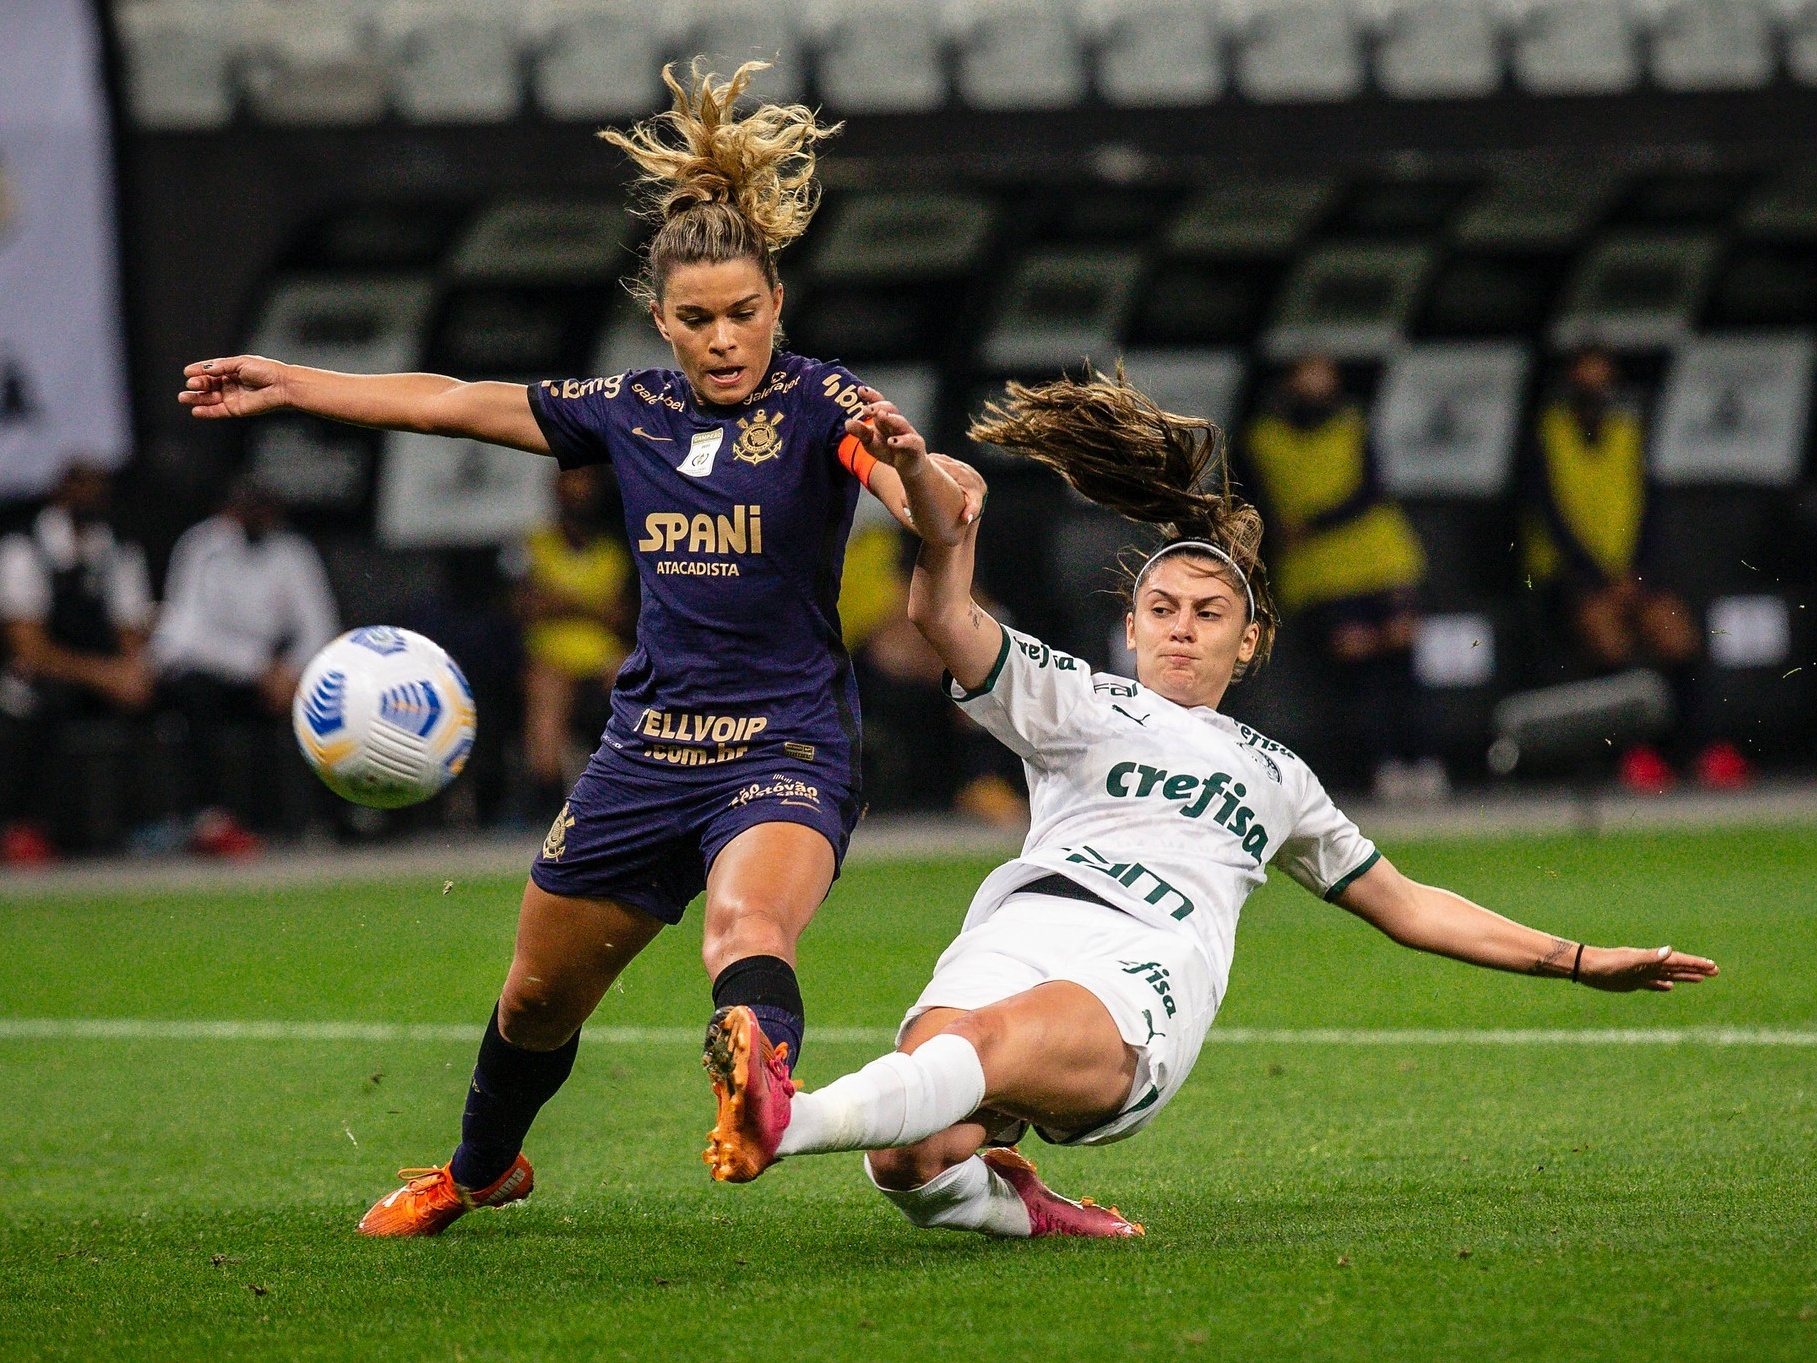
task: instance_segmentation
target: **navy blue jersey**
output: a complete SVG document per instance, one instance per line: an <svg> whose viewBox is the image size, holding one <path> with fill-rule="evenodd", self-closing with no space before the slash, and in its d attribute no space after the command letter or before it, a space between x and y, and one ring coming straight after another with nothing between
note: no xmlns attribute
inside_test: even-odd
<svg viewBox="0 0 1817 1363"><path fill-rule="evenodd" d="M780 753L856 780L859 715L855 679L843 645L837 602L844 552L860 485L839 459L845 421L860 408L856 379L840 366L780 353L753 394L734 408L700 403L680 371L643 370L602 378L541 381L528 389L532 410L562 468L609 462L616 471L642 590L636 647L617 678L605 741L626 754L675 765L700 766Z"/></svg>

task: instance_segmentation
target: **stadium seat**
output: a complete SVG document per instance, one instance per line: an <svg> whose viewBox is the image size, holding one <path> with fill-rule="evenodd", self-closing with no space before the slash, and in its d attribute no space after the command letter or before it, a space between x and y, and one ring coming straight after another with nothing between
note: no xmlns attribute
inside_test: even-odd
<svg viewBox="0 0 1817 1363"><path fill-rule="evenodd" d="M1124 322L1132 305L1143 262L1140 251L1118 248L1052 247L1031 250L1012 266L997 313L982 342L981 357L986 367L999 372L1056 369L1089 360L1100 367L1113 363Z"/></svg>
<svg viewBox="0 0 1817 1363"><path fill-rule="evenodd" d="M1817 0L1788 0L1784 6L1785 14L1784 42L1786 68L1795 79L1806 85L1817 85Z"/></svg>
<svg viewBox="0 0 1817 1363"><path fill-rule="evenodd" d="M1128 107L1187 106L1211 102L1221 96L1226 80L1217 7L1206 0L1086 0L1080 18L1098 42L1096 86L1107 103Z"/></svg>
<svg viewBox="0 0 1817 1363"><path fill-rule="evenodd" d="M980 265L995 225L996 213L988 199L941 190L904 190L847 195L827 207L816 229L811 265L813 277L822 282L886 282L940 278L970 272Z"/></svg>
<svg viewBox="0 0 1817 1363"><path fill-rule="evenodd" d="M1500 34L1490 0L1391 0L1375 56L1375 78L1385 93L1398 98L1445 98L1485 96L1499 88L1502 78Z"/></svg>
<svg viewBox="0 0 1817 1363"><path fill-rule="evenodd" d="M1347 0L1245 0L1230 11L1238 43L1237 86L1248 99L1265 102L1330 101L1351 98L1363 90L1365 74L1363 35L1356 11Z"/></svg>
<svg viewBox="0 0 1817 1363"><path fill-rule="evenodd" d="M537 103L548 117L559 120L630 120L659 107L665 93L658 74L669 40L664 7L635 0L558 0L542 13L531 82Z"/></svg>
<svg viewBox="0 0 1817 1363"><path fill-rule="evenodd" d="M1332 204L1339 186L1335 180L1321 177L1254 179L1238 177L1223 180L1203 191L1182 207L1166 232L1166 249L1172 255L1196 257L1282 257L1292 252Z"/></svg>
<svg viewBox="0 0 1817 1363"><path fill-rule="evenodd" d="M773 68L754 78L753 93L770 100L796 101L806 93L806 66L795 19L800 6L792 0L678 0L681 47L688 53L697 53L710 60L714 69L726 74L745 61L762 60L771 63Z"/></svg>
<svg viewBox="0 0 1817 1363"><path fill-rule="evenodd" d="M1813 373L1817 373L1817 344L1808 332L1757 332L1689 338L1676 348L1662 395L1652 457L1653 474L1663 485L1711 484L1789 487L1799 477L1806 445Z"/></svg>
<svg viewBox="0 0 1817 1363"><path fill-rule="evenodd" d="M1669 345L1687 333L1704 298L1719 244L1714 236L1696 232L1630 231L1610 235L1581 259L1566 286L1560 309L1551 329L1552 344L1564 348L1593 342L1623 349Z"/></svg>
<svg viewBox="0 0 1817 1363"><path fill-rule="evenodd" d="M246 343L250 352L283 356L292 363L358 373L385 373L414 370L421 365L434 284L428 278L395 275L314 274L281 276L274 282Z"/></svg>
<svg viewBox="0 0 1817 1363"><path fill-rule="evenodd" d="M1372 426L1385 489L1396 496L1492 499L1502 495L1509 485L1529 364L1528 348L1515 341L1430 343L1413 346L1393 357L1377 398Z"/></svg>
<svg viewBox="0 0 1817 1363"><path fill-rule="evenodd" d="M386 111L388 78L385 45L377 39L368 9L321 0L259 0L241 5L236 22L243 46L243 82L252 110L264 121L276 124L310 126L355 125L379 121Z"/></svg>
<svg viewBox="0 0 1817 1363"><path fill-rule="evenodd" d="M522 98L519 51L523 34L517 9L485 6L477 0L450 3L446 0L391 0L382 12L385 29L397 46L393 69L393 99L401 116L416 123L486 123L507 121L517 114Z"/></svg>
<svg viewBox="0 0 1817 1363"><path fill-rule="evenodd" d="M1587 175L1559 166L1544 166L1509 172L1489 185L1467 204L1452 225L1452 239L1461 247L1476 250L1544 254L1565 250L1576 244L1620 195L1624 181L1614 174Z"/></svg>
<svg viewBox="0 0 1817 1363"><path fill-rule="evenodd" d="M1773 32L1762 0L1668 0L1651 29L1650 71L1655 82L1666 89L1685 91L1759 88L1771 82L1774 71Z"/></svg>
<svg viewBox="0 0 1817 1363"><path fill-rule="evenodd" d="M525 459L521 453L473 440L395 432L385 436L385 455L377 491L375 520L379 543L387 549L471 547L503 543L552 518L556 469L552 460Z"/></svg>
<svg viewBox="0 0 1817 1363"><path fill-rule="evenodd" d="M1340 359L1369 359L1385 357L1399 348L1409 328L1415 306L1434 259L1434 252L1425 244L1370 241L1333 242L1319 247L1298 260L1290 273L1262 344L1270 358L1283 358L1318 350Z"/></svg>
<svg viewBox="0 0 1817 1363"><path fill-rule="evenodd" d="M1515 29L1513 64L1519 85L1530 93L1544 95L1582 95L1615 93L1631 89L1639 80L1641 72L1638 47L1625 5L1616 0L1527 0Z"/></svg>
<svg viewBox="0 0 1817 1363"><path fill-rule="evenodd" d="M624 252L633 225L620 204L608 201L505 200L488 208L474 221L453 250L448 271L457 279L556 284L610 282L631 262Z"/></svg>
<svg viewBox="0 0 1817 1363"><path fill-rule="evenodd" d="M947 100L944 26L936 4L904 4L897 0L830 0L817 6L803 6L804 18L811 23L818 55L817 74L820 93L834 112L865 113L918 113L940 108Z"/></svg>
<svg viewBox="0 0 1817 1363"><path fill-rule="evenodd" d="M948 9L949 21L960 46L956 75L957 90L966 103L978 109L1047 109L1071 106L1081 101L1087 90L1086 66L1076 38L1074 5L1068 0L952 0Z"/></svg>
<svg viewBox="0 0 1817 1363"><path fill-rule="evenodd" d="M117 20L124 58L126 92L131 116L141 127L158 130L199 130L226 126L233 117L234 97L229 68L235 53L235 35L231 23L222 22L230 10L201 0L142 0L118 7Z"/></svg>

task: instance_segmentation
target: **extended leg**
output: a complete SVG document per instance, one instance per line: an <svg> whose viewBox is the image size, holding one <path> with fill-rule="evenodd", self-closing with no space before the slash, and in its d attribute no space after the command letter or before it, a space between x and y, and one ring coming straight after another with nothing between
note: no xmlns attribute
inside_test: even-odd
<svg viewBox="0 0 1817 1363"><path fill-rule="evenodd" d="M512 968L481 1045L463 1116L461 1143L447 1167L418 1171L407 1186L377 1204L360 1224L362 1232L378 1235L434 1235L472 1206L517 1199L529 1192L529 1169L520 1156L523 1139L539 1110L567 1079L577 1052L579 1029L624 967L660 930L663 924L646 913L613 902L555 896L531 884L525 887Z"/></svg>

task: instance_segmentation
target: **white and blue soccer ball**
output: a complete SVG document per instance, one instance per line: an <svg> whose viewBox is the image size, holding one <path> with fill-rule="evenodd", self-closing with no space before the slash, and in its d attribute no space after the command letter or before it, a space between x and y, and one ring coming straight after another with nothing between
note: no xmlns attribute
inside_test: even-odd
<svg viewBox="0 0 1817 1363"><path fill-rule="evenodd" d="M459 774L469 757L476 733L476 711L470 686L454 660L434 641L403 628L365 627L341 635L317 654L304 671L293 702L293 729L307 761L328 787L352 803L381 808L415 805L434 796Z"/></svg>

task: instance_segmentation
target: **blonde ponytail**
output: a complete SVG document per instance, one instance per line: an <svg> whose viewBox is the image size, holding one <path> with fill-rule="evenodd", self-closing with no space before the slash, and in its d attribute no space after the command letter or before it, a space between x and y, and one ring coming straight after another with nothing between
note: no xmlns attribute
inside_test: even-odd
<svg viewBox="0 0 1817 1363"><path fill-rule="evenodd" d="M839 131L839 125L821 126L813 111L802 105L763 105L741 118L734 109L755 75L770 64L748 61L723 83L695 59L686 86L667 65L662 77L673 96L673 108L625 131L605 130L599 135L626 153L639 169L637 212L659 224L632 290L644 303L659 302L669 270L680 264L753 259L773 286L777 280L775 256L805 231L819 203L814 145Z"/></svg>

